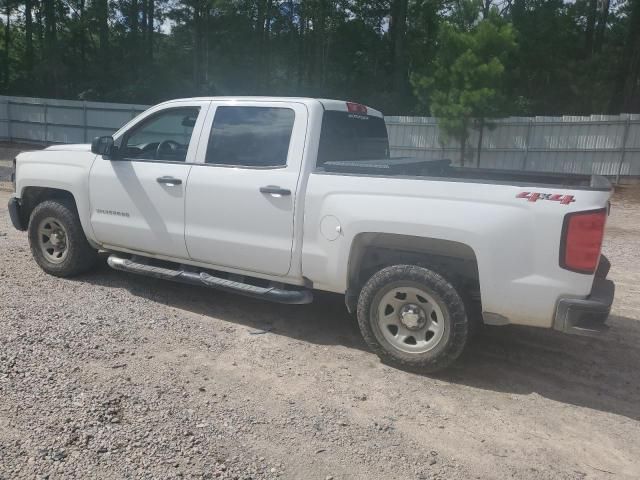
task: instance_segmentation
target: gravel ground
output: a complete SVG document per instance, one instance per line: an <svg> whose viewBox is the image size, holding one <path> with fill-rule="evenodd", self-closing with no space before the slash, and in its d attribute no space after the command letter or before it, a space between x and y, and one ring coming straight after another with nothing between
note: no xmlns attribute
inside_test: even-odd
<svg viewBox="0 0 640 480"><path fill-rule="evenodd" d="M12 166L10 162L8 162L0 160L0 182L7 182L7 183L11 181L11 178Z"/></svg>
<svg viewBox="0 0 640 480"><path fill-rule="evenodd" d="M345 313L341 297L322 294L312 306L283 306L113 271L104 265L96 272L68 281L43 274L31 259L25 234L12 229L4 206L0 213L0 479L29 478L96 478L381 479L533 479L640 478L640 193L632 188L615 198L605 249L613 264L611 276L617 283L618 292L608 334L596 339L566 336L549 331L515 327L487 328L452 370L437 376L422 376L388 368L366 349L353 319ZM0 190L0 205L5 205L10 193Z"/></svg>

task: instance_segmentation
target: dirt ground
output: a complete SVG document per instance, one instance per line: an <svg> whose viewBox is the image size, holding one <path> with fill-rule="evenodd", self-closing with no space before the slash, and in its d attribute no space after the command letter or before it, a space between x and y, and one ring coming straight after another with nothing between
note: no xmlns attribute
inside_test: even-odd
<svg viewBox="0 0 640 480"><path fill-rule="evenodd" d="M284 306L112 271L107 267L73 280L56 279L41 272L32 260L25 234L12 229L4 206L0 212L0 478L141 478L426 479L527 479L640 478L640 189L630 187L615 196L604 250L613 265L610 276L618 286L609 332L596 339L567 336L548 331L515 327L487 328L452 369L437 376L415 375L384 366L364 345L354 320L344 310L342 297L321 294L311 306ZM1 191L0 205L5 205L10 192Z"/></svg>

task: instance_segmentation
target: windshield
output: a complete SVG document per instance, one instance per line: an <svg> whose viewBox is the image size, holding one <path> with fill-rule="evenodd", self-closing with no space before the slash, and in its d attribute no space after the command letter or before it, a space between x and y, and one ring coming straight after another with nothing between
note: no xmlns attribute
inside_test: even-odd
<svg viewBox="0 0 640 480"><path fill-rule="evenodd" d="M356 113L337 111L324 111L318 156L318 167L323 167L326 162L349 162L389 158L389 146L386 126L383 118Z"/></svg>

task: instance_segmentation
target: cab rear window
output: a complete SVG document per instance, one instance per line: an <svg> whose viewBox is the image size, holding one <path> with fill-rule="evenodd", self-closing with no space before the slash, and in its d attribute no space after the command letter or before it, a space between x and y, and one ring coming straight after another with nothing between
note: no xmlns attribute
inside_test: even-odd
<svg viewBox="0 0 640 480"><path fill-rule="evenodd" d="M324 112L322 125L317 165L321 169L326 162L348 162L384 159L389 158L389 146L386 126L383 118L359 113L336 111L329 110Z"/></svg>

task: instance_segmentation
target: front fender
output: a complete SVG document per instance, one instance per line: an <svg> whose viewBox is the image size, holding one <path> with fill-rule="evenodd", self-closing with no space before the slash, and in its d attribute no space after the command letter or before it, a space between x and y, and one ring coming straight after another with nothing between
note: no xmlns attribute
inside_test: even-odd
<svg viewBox="0 0 640 480"><path fill-rule="evenodd" d="M45 150L33 152L26 152L19 155L16 162L16 197L23 198L28 188L45 188L61 190L68 192L73 196L81 224L87 238L92 244L96 243L95 237L90 222L89 184L88 179L91 166L96 156L90 152L82 151L70 151Z"/></svg>

